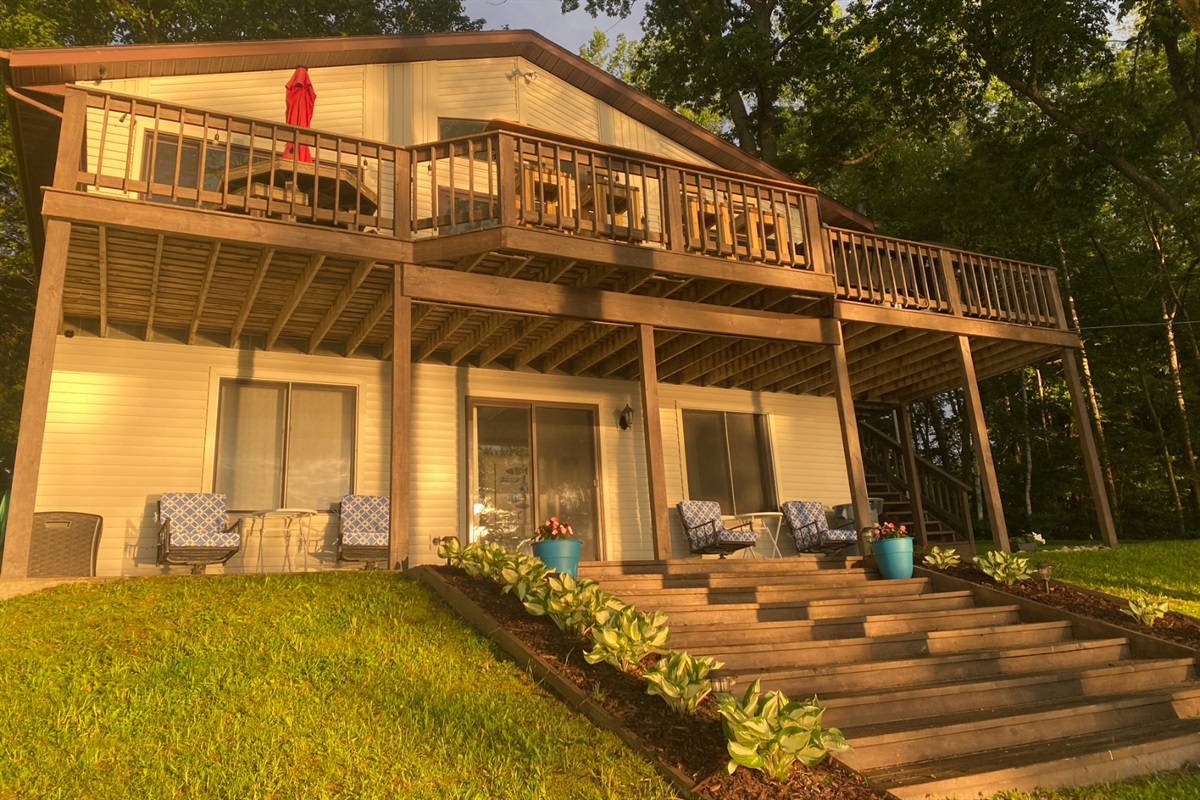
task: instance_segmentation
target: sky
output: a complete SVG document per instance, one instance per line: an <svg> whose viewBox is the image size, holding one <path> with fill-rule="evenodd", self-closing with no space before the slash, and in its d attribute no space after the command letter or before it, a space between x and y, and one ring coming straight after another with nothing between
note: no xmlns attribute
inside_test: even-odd
<svg viewBox="0 0 1200 800"><path fill-rule="evenodd" d="M637 0L629 19L601 17L594 19L582 8L566 15L562 14L559 0L464 0L465 11L472 18L485 18L484 29L501 29L506 25L513 29L531 29L562 46L573 53L578 53L580 46L589 41L595 28L599 28L608 34L610 41L615 41L618 34L623 33L630 38L640 38L640 21L644 10L645 0Z"/></svg>

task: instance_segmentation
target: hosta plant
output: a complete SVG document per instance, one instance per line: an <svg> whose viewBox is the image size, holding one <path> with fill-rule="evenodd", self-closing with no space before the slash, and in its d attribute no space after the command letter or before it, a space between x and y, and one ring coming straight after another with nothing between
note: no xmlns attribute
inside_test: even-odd
<svg viewBox="0 0 1200 800"><path fill-rule="evenodd" d="M501 581L503 585L503 592L510 592L523 602L534 588L545 584L550 571L539 559L524 555L518 554L511 562L501 570Z"/></svg>
<svg viewBox="0 0 1200 800"><path fill-rule="evenodd" d="M1130 599L1127 608L1120 610L1148 627L1152 627L1157 620L1163 618L1169 610L1169 602L1163 597L1153 597L1144 593L1138 597Z"/></svg>
<svg viewBox="0 0 1200 800"><path fill-rule="evenodd" d="M1017 554L998 551L989 551L983 557L977 556L972 559L978 568L990 577L999 582L1009 586L1027 580L1032 577L1034 571L1026 557Z"/></svg>
<svg viewBox="0 0 1200 800"><path fill-rule="evenodd" d="M657 611L652 614L640 612L632 606L627 605L608 618L606 622L592 627L591 632L593 647L584 657L588 662L594 664L605 661L625 672L634 672L639 668L641 660L654 653L660 653L670 638L666 615Z"/></svg>
<svg viewBox="0 0 1200 800"><path fill-rule="evenodd" d="M721 668L722 664L707 656L695 657L683 651L671 651L646 673L648 694L661 696L671 709L679 714L694 714L699 704L711 691L711 684L708 678L710 670Z"/></svg>
<svg viewBox="0 0 1200 800"><path fill-rule="evenodd" d="M960 558L955 549L943 549L933 546L925 555L923 559L924 563L928 566L935 569L945 569L950 567L957 566L960 562Z"/></svg>
<svg viewBox="0 0 1200 800"><path fill-rule="evenodd" d="M585 636L594 625L602 625L627 605L611 594L602 590L596 582L588 579L576 579L565 573L556 573L549 576L544 585L532 587L524 602L526 610L533 615L547 615L561 629Z"/></svg>
<svg viewBox="0 0 1200 800"><path fill-rule="evenodd" d="M447 536L441 539L437 548L437 555L439 559L444 559L451 565L456 567L461 566L461 562L463 551L463 547L461 542L457 537Z"/></svg>
<svg viewBox="0 0 1200 800"><path fill-rule="evenodd" d="M850 750L840 730L833 728L824 731L821 726L822 710L815 697L803 702L791 701L779 691L761 693L759 680L754 680L741 700L730 694L718 693L716 697L730 757L726 770L731 774L740 766L762 771L775 781L784 782L789 778L797 761L806 766L813 766L821 762L829 750Z"/></svg>

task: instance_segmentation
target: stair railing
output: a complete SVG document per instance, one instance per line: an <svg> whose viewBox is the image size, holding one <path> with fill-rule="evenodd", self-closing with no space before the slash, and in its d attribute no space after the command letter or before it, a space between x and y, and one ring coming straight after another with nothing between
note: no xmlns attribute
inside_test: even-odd
<svg viewBox="0 0 1200 800"><path fill-rule="evenodd" d="M921 456L916 455L917 481L924 511L968 541L974 542L971 518L970 486ZM860 443L864 465L872 476L883 481L911 502L909 483L902 444L867 423L859 422Z"/></svg>

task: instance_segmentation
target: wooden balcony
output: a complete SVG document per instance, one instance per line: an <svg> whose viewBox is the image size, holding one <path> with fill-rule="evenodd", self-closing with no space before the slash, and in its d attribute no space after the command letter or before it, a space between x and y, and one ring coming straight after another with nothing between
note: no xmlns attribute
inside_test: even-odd
<svg viewBox="0 0 1200 800"><path fill-rule="evenodd" d="M822 348L833 334L807 323L840 320L856 392L868 399L913 399L958 381L951 350L954 334L972 335L980 376L1002 372L1076 343L1065 324L1053 270L1046 267L820 225L817 193L809 187L707 168L503 123L479 135L407 147L88 89L70 89L62 126L65 134L74 125L83 144L75 174L61 162L43 208L46 217L72 223L63 317L94 321L101 336L114 324L149 337L171 324L181 340L232 343L250 335L256 345L391 356L392 273L413 290L413 358L620 378L637 377L636 323L655 325L661 379L760 390L830 394L833 380ZM310 162L285 156L285 150L309 153Z"/></svg>

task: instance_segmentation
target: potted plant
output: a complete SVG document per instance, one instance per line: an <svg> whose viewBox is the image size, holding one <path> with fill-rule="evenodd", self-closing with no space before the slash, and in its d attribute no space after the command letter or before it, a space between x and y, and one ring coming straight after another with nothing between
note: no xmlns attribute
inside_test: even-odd
<svg viewBox="0 0 1200 800"><path fill-rule="evenodd" d="M868 537L871 541L871 553L875 558L882 577L889 579L904 579L911 578L913 573L913 539L904 525L897 526L890 522L883 522L868 529Z"/></svg>
<svg viewBox="0 0 1200 800"><path fill-rule="evenodd" d="M559 520L557 516L553 516L535 529L532 539L532 548L534 555L542 561L548 568L576 577L582 542L573 538L573 530L570 524Z"/></svg>
<svg viewBox="0 0 1200 800"><path fill-rule="evenodd" d="M1023 533L1014 538L1013 542L1017 545L1020 551L1025 552L1035 552L1040 546L1045 544L1045 539L1039 534L1035 532Z"/></svg>

